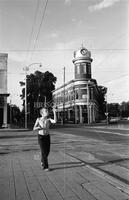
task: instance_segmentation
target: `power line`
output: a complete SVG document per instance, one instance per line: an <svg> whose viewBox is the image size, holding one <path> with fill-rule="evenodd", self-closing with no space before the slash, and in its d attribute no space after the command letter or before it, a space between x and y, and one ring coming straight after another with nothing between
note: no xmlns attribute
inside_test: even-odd
<svg viewBox="0 0 129 200"><path fill-rule="evenodd" d="M38 31L35 41L34 46L32 52L36 51L35 50L36 44L38 40L39 36L41 30L42 24L45 18L45 15L48 3L48 0L46 0L45 6L44 9L41 20ZM32 59L32 55L33 55L32 53L31 57Z"/></svg>
<svg viewBox="0 0 129 200"><path fill-rule="evenodd" d="M27 48L28 52L27 50L28 53L30 48L32 37L34 32L34 28L36 23L37 17L39 6L39 0L37 0L37 4L35 12L34 19L31 31L28 44ZM26 56L27 58L27 55ZM26 58L25 59L26 61Z"/></svg>
<svg viewBox="0 0 129 200"><path fill-rule="evenodd" d="M129 37L129 34L128 36L127 33L123 33L125 34L120 34L116 39L115 37L115 41L113 40L105 46L108 47L110 47L110 49L108 48L102 48L104 49L100 48L99 51L101 49L105 51L107 50L107 49L111 51L111 52L108 52L108 60L110 56L110 59L113 55L113 53L119 53L117 52L119 51L115 52L112 51L116 51L116 48L114 49L113 50L113 45L119 43L117 42L121 40L119 39L125 37L126 34L127 36L128 37ZM96 67L100 66L104 61L105 63L105 59L107 59L107 58L106 54L105 57L99 62L100 63L96 65ZM121 49L121 52L122 51L126 49ZM126 48L127 51L126 52L127 54L128 49ZM120 51L120 49L117 48L118 51L119 49ZM112 46L112 50L111 48Z"/></svg>
<svg viewBox="0 0 129 200"><path fill-rule="evenodd" d="M46 52L44 51L48 52L52 51L50 52L55 52L58 51L56 52L61 51L73 51L76 49L35 49L37 50L33 49L29 49L31 50L25 49L0 49L1 52ZM94 51L118 51L116 52L121 51L125 51L125 52L129 51L129 49L107 49L97 48L93 48L95 49L90 49L91 52L91 50ZM110 52L113 53L117 53L115 52Z"/></svg>
<svg viewBox="0 0 129 200"><path fill-rule="evenodd" d="M108 83L115 81L124 77L129 76L129 73L125 74L121 76L111 80L106 82L101 83L103 84Z"/></svg>

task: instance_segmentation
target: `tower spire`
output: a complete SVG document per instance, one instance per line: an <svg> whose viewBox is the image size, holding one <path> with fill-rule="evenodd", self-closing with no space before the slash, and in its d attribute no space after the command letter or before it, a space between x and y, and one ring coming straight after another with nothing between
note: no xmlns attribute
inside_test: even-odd
<svg viewBox="0 0 129 200"><path fill-rule="evenodd" d="M85 47L83 45L83 41L81 44L81 48Z"/></svg>

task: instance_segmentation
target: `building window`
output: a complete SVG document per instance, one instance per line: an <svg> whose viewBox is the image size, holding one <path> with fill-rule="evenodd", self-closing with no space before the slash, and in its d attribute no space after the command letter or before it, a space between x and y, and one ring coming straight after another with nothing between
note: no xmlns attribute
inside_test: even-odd
<svg viewBox="0 0 129 200"><path fill-rule="evenodd" d="M71 100L74 100L74 91L71 91Z"/></svg>
<svg viewBox="0 0 129 200"><path fill-rule="evenodd" d="M76 73L79 74L80 74L80 64L76 64Z"/></svg>
<svg viewBox="0 0 129 200"><path fill-rule="evenodd" d="M86 74L86 63L81 63L82 73L85 74Z"/></svg>
<svg viewBox="0 0 129 200"><path fill-rule="evenodd" d="M80 94L81 92L81 99L86 99L87 97L87 89L81 89Z"/></svg>
<svg viewBox="0 0 129 200"><path fill-rule="evenodd" d="M91 99L94 99L94 90L95 89L91 88Z"/></svg>
<svg viewBox="0 0 129 200"><path fill-rule="evenodd" d="M68 91L68 101L71 101L71 91Z"/></svg>
<svg viewBox="0 0 129 200"><path fill-rule="evenodd" d="M0 88L4 89L5 87L5 79L4 81L5 77L4 75L0 70Z"/></svg>
<svg viewBox="0 0 129 200"><path fill-rule="evenodd" d="M79 99L79 94L78 90L75 90L75 99Z"/></svg>
<svg viewBox="0 0 129 200"><path fill-rule="evenodd" d="M87 69L87 74L91 74L91 63L87 63L86 67Z"/></svg>
<svg viewBox="0 0 129 200"><path fill-rule="evenodd" d="M68 99L68 92L65 92L65 100L67 103Z"/></svg>

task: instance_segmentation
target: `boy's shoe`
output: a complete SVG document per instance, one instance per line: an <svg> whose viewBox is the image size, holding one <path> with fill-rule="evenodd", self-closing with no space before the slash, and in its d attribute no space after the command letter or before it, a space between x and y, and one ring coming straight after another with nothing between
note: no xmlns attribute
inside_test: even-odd
<svg viewBox="0 0 129 200"><path fill-rule="evenodd" d="M44 171L50 171L50 169L49 168L45 168Z"/></svg>
<svg viewBox="0 0 129 200"><path fill-rule="evenodd" d="M41 169L44 170L44 166L42 162L41 163Z"/></svg>

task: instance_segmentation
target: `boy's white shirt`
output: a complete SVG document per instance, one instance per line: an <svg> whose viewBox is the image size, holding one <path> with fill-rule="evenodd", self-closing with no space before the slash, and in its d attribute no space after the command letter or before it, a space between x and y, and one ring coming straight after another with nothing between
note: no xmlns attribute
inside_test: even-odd
<svg viewBox="0 0 129 200"><path fill-rule="evenodd" d="M42 120L42 116L41 118L37 118L37 119L34 126L34 129L35 131L37 126L38 128L40 124L41 129L42 128L44 129L38 130L38 134L43 135L48 135L49 133L49 126L51 121L51 123L55 123L57 122L53 119L49 118L44 120L43 118Z"/></svg>

